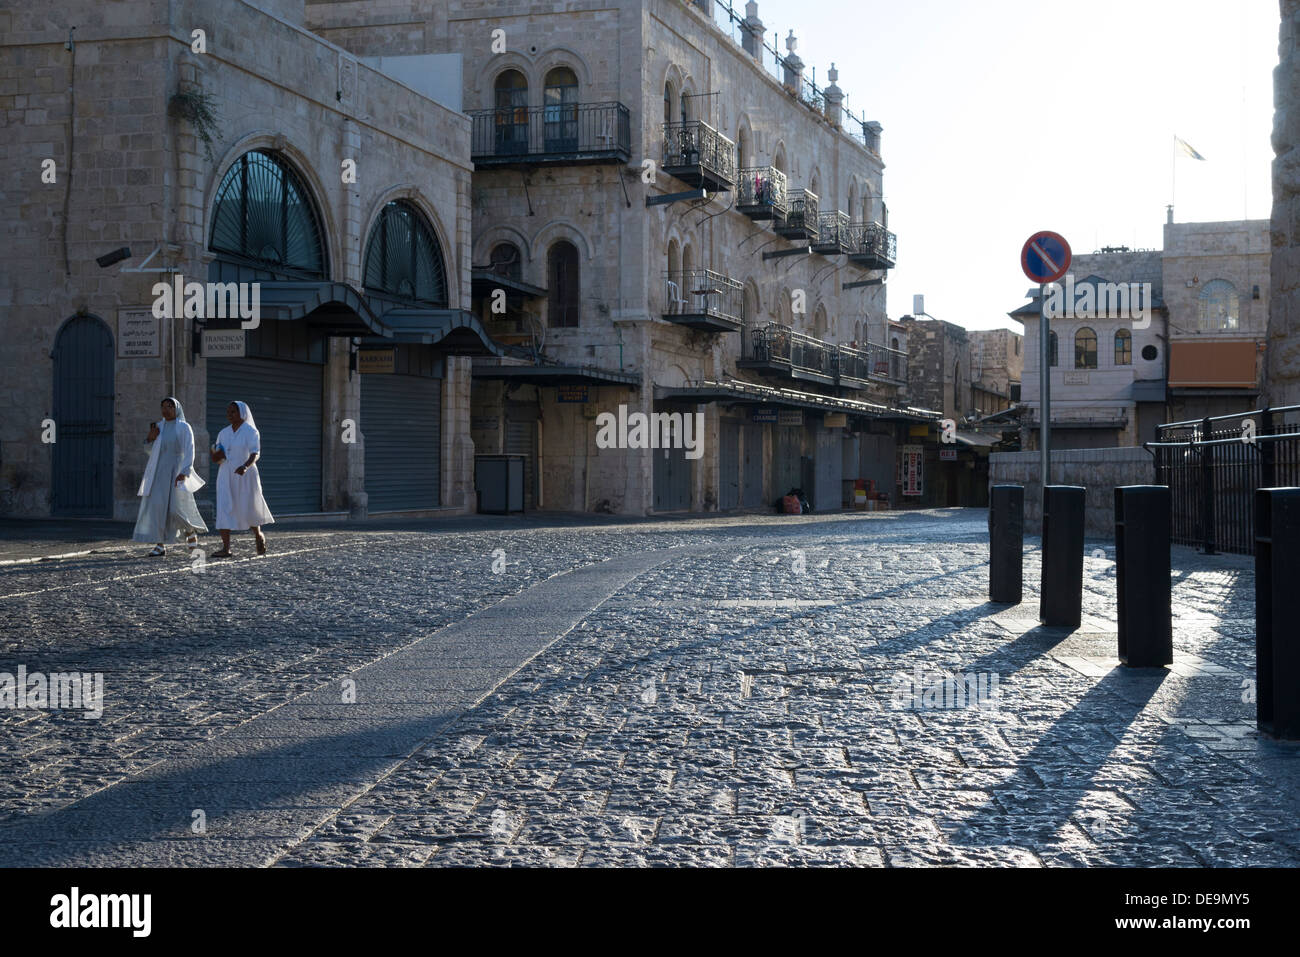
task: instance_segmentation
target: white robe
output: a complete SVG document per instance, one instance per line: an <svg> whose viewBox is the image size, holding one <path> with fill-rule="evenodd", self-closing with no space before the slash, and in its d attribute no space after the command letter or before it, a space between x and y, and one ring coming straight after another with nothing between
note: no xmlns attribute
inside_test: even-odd
<svg viewBox="0 0 1300 957"><path fill-rule="evenodd" d="M260 452L260 436L257 429L245 422L236 430L227 425L219 434L217 442L222 448L226 457L221 463L216 482L216 529L239 531L275 522L263 497L258 470L256 464L249 467L241 477L235 472L253 452Z"/></svg>

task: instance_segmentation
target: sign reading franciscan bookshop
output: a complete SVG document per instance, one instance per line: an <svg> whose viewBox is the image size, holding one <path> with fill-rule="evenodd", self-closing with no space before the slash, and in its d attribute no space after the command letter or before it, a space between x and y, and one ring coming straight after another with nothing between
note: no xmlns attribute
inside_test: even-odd
<svg viewBox="0 0 1300 957"><path fill-rule="evenodd" d="M202 333L202 340L201 355L205 358L240 358L246 355L245 345L246 339L244 329L222 330L215 330L205 329Z"/></svg>
<svg viewBox="0 0 1300 957"><path fill-rule="evenodd" d="M557 386L558 402L577 404L589 402L589 384L562 384Z"/></svg>
<svg viewBox="0 0 1300 957"><path fill-rule="evenodd" d="M153 315L152 307L120 308L118 313L117 358L146 358L159 357L161 353L160 320Z"/></svg>
<svg viewBox="0 0 1300 957"><path fill-rule="evenodd" d="M390 348L386 349L366 349L358 352L358 371L365 374L393 374L395 367L395 349Z"/></svg>

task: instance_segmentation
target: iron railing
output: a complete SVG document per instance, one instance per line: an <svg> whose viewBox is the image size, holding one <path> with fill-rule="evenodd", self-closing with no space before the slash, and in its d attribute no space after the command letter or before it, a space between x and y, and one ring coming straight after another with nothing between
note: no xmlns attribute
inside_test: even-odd
<svg viewBox="0 0 1300 957"><path fill-rule="evenodd" d="M789 210L788 181L785 173L774 166L743 168L739 170L736 192L736 207L740 212L757 219L774 219L783 220Z"/></svg>
<svg viewBox="0 0 1300 957"><path fill-rule="evenodd" d="M677 175L676 171L698 168L727 183L734 183L736 174L736 148L734 142L704 122L696 120L687 122L663 123L663 169L671 175Z"/></svg>
<svg viewBox="0 0 1300 957"><path fill-rule="evenodd" d="M1222 551L1253 555L1255 547L1255 489L1300 485L1300 405L1160 425L1157 441L1144 444L1155 458L1156 483L1171 487L1171 538L1174 543L1200 547L1208 554Z"/></svg>
<svg viewBox="0 0 1300 957"><path fill-rule="evenodd" d="M846 231L848 254L851 260L863 262L872 268L893 268L896 263L897 249L896 236L879 223L870 223L861 222L849 224Z"/></svg>
<svg viewBox="0 0 1300 957"><path fill-rule="evenodd" d="M811 243L812 251L829 257L849 252L849 215L839 210L820 212L819 221L819 232L816 240Z"/></svg>
<svg viewBox="0 0 1300 957"><path fill-rule="evenodd" d="M708 269L693 269L665 272L667 306L666 315L701 316L731 321L738 325L742 323L743 305L743 287L740 282Z"/></svg>
<svg viewBox="0 0 1300 957"><path fill-rule="evenodd" d="M819 209L819 199L816 194L805 188L789 190L789 207L783 221L775 225L775 231L783 237L794 240L817 240L819 233L820 214Z"/></svg>
<svg viewBox="0 0 1300 957"><path fill-rule="evenodd" d="M834 345L798 332L775 322L752 330L753 360L788 365L794 370L813 373L828 377L834 377Z"/></svg>
<svg viewBox="0 0 1300 957"><path fill-rule="evenodd" d="M553 104L540 107L520 107L469 111L472 122L471 160L478 166L526 161L533 162L627 162L630 156L631 142L630 110L618 101L601 103Z"/></svg>

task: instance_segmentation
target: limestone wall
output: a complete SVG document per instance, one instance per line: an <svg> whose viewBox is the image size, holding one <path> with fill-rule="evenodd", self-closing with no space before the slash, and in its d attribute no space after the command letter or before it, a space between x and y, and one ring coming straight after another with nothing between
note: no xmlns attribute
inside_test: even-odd
<svg viewBox="0 0 1300 957"><path fill-rule="evenodd" d="M1111 538L1114 533L1114 488L1124 486L1154 483L1153 457L1142 448L1056 450L1051 455L1053 485L1080 485L1087 489L1085 504L1085 531L1089 537ZM1041 534L1041 457L1037 451L990 454L990 486L1001 484L1017 484L1025 487L1025 530L1027 534Z"/></svg>

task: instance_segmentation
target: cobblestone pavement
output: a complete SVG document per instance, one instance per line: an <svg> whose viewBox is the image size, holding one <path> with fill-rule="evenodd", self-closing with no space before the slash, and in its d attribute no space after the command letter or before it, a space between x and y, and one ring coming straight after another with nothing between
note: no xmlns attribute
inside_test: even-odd
<svg viewBox="0 0 1300 957"><path fill-rule="evenodd" d="M0 568L0 672L104 672L104 719L40 710L0 710L0 864L553 865L1288 865L1300 862L1300 750L1257 737L1248 681L1254 674L1252 560L1174 548L1175 666L1127 672L1116 661L1113 547L1089 541L1082 628L1072 632L1037 625L1038 541L1027 542L1024 603L1011 608L987 603L986 512L942 511L796 518L768 516L670 522L519 525L280 531L269 558L210 564L194 574L181 556L148 562L127 551ZM339 699L348 678L362 691L355 704ZM190 819L200 807L209 827L198 835Z"/></svg>

